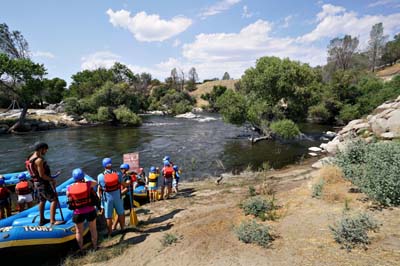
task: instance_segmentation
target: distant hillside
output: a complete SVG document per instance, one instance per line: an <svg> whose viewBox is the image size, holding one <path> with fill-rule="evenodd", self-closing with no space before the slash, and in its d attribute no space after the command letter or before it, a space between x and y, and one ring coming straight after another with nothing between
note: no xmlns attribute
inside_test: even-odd
<svg viewBox="0 0 400 266"><path fill-rule="evenodd" d="M211 92L213 87L216 86L224 86L228 88L226 89L234 89L234 84L240 80L236 79L238 80L221 80L211 81L201 84L197 85L197 89L195 91L191 92L190 91L190 95L196 98L197 102L196 106L199 107L203 106L208 105L208 102L202 99L201 100L201 95L207 93Z"/></svg>
<svg viewBox="0 0 400 266"><path fill-rule="evenodd" d="M392 66L388 67L387 67L381 70L377 71L377 73L376 75L386 81L388 81L392 79L395 75L400 74L400 63L398 63Z"/></svg>

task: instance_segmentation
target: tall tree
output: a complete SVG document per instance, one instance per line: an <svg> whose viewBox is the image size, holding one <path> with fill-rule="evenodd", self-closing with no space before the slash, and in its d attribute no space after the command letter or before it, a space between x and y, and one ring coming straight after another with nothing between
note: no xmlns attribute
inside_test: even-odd
<svg viewBox="0 0 400 266"><path fill-rule="evenodd" d="M376 67L380 60L382 55L383 49L387 38L388 37L383 35L383 25L381 22L374 25L373 26L370 32L370 36L368 52L370 63L370 68L372 72L374 72Z"/></svg>
<svg viewBox="0 0 400 266"><path fill-rule="evenodd" d="M230 80L230 76L228 72L225 72L222 78L222 80Z"/></svg>
<svg viewBox="0 0 400 266"><path fill-rule="evenodd" d="M400 60L400 33L396 35L395 35L393 40L386 43L382 57L382 59L385 64L388 64L393 65L399 58Z"/></svg>
<svg viewBox="0 0 400 266"><path fill-rule="evenodd" d="M193 67L189 70L188 75L187 90L192 91L196 89L196 83L198 80L198 75L195 68Z"/></svg>
<svg viewBox="0 0 400 266"><path fill-rule="evenodd" d="M176 89L178 84L179 78L178 72L176 68L173 68L171 71L170 78L171 76L171 82L172 87Z"/></svg>
<svg viewBox="0 0 400 266"><path fill-rule="evenodd" d="M28 106L31 102L34 96L38 94L37 91L42 89L42 77L46 74L46 70L43 65L34 63L29 59L21 58L11 59L5 53L0 53L0 89L13 100L17 100L22 107L22 111L19 120L8 130L11 132L19 128L24 123L28 108Z"/></svg>
<svg viewBox="0 0 400 266"><path fill-rule="evenodd" d="M348 70L351 65L353 55L358 47L359 41L357 37L352 38L350 35L346 35L342 38L335 38L331 40L328 46L328 63L333 62L337 68L344 70Z"/></svg>
<svg viewBox="0 0 400 266"><path fill-rule="evenodd" d="M28 43L23 36L19 31L12 31L10 32L8 27L7 24L3 23L4 24L0 24L0 53L4 53L4 54L8 55L8 57L12 59L15 58L29 58L29 47Z"/></svg>

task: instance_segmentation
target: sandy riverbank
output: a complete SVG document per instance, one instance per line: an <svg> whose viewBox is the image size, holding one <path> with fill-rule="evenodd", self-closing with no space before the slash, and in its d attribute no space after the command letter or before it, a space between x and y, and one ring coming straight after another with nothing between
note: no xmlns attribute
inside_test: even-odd
<svg viewBox="0 0 400 266"><path fill-rule="evenodd" d="M138 228L128 228L123 234L118 234L111 239L102 242L100 251L90 253L83 257L67 261L69 265L109 265L113 266L130 265L284 265L396 265L400 259L400 208L393 208L377 211L370 210L371 204L362 193L349 193L350 184L344 180L328 187L326 196L321 199L311 198L311 186L319 177L319 170L310 167L316 159L310 159L302 164L290 166L280 170L265 172L244 172L239 175L225 175L218 186L213 179L198 182L182 183L180 192L176 198L145 205L137 209L138 218L142 222ZM275 239L269 248L263 248L254 244L246 244L238 241L233 229L243 221L253 218L244 215L238 204L249 196L249 186L254 186L258 193L274 191L279 207L276 221L256 221L271 226ZM329 226L341 218L345 202L347 201L351 211L366 210L382 224L379 231L371 236L371 243L367 250L358 248L350 252L342 249L333 239ZM117 255L106 261L93 263L94 259L102 257L124 243L126 248L121 255ZM161 240L167 232L178 237L178 242L169 246L163 246Z"/></svg>

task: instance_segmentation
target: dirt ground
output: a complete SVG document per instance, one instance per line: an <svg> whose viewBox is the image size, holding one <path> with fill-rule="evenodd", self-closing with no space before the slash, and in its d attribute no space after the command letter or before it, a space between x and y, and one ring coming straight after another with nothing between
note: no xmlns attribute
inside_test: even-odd
<svg viewBox="0 0 400 266"><path fill-rule="evenodd" d="M214 179L198 182L181 184L180 192L175 198L144 205L136 210L141 224L136 228L129 228L124 232L102 242L100 250L77 260L78 264L83 265L93 260L93 256L99 256L120 242L129 246L121 255L100 263L89 263L89 265L108 265L112 266L131 265L192 265L311 265L353 265L378 265L385 266L400 265L400 208L375 209L362 193L348 193L351 184L344 181L327 186L326 194L320 199L311 197L311 187L319 178L319 171L312 168L310 162L300 165L296 165L277 171L253 173L245 172L239 175L225 175L218 186ZM275 221L256 222L270 225L275 238L270 246L265 248L252 244L246 244L238 240L233 229L245 220L254 218L250 216L245 216L239 206L240 202L249 196L249 186L254 186L257 193L274 193L279 206L278 217ZM377 233L371 233L371 243L366 250L357 247L350 252L340 248L333 238L328 226L340 220L346 201L351 212L362 210L369 212L382 225ZM161 241L167 232L178 237L178 241L172 245L164 246Z"/></svg>

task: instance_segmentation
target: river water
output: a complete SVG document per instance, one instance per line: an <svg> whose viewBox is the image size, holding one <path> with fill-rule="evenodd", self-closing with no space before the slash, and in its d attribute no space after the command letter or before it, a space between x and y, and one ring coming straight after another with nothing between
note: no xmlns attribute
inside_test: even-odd
<svg viewBox="0 0 400 266"><path fill-rule="evenodd" d="M308 147L320 145L322 132L332 128L326 126L307 124L300 125L305 137L299 140L284 143L278 141L266 140L260 141L252 145L245 135L252 134L246 128L224 123L218 114L202 114L203 119L191 119L162 116L143 116L143 126L135 128L103 126L61 129L17 135L6 135L0 136L0 173L6 173L24 171L24 161L31 151L31 147L35 141L43 141L49 143L49 149L46 158L53 172L61 170L60 183L71 176L71 171L77 167L81 167L89 175L95 178L102 169L102 158L111 157L115 168L119 168L124 153L139 152L140 156L140 164L147 172L151 165L162 167L162 160L165 155L169 155L172 161L182 169L182 181L199 180L209 176L215 176L227 171L242 170L250 165L255 170L267 161L272 167L277 168L297 162L303 158L307 157Z"/></svg>

